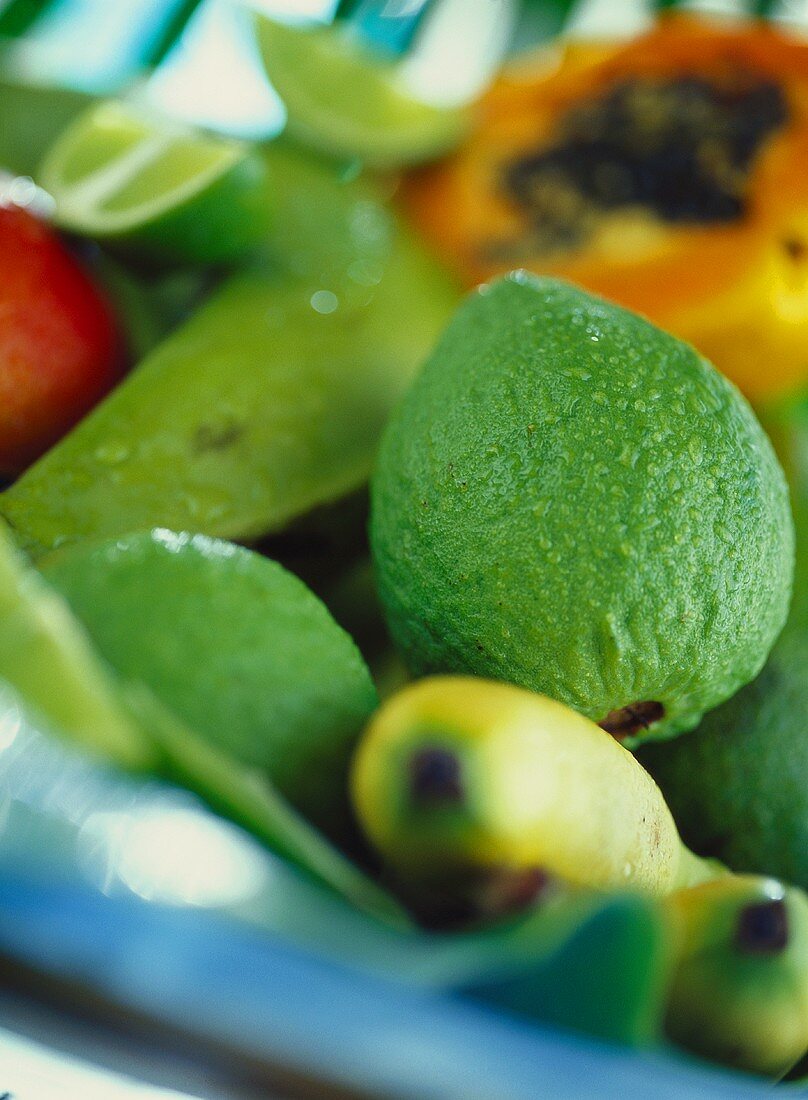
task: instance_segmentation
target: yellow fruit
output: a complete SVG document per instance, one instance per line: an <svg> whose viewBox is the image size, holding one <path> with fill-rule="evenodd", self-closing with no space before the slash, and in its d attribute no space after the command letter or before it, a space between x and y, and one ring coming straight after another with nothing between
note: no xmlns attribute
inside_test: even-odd
<svg viewBox="0 0 808 1100"><path fill-rule="evenodd" d="M365 832L403 883L416 889L419 883L462 891L464 879L479 885L489 876L507 873L558 877L576 885L599 888L630 888L657 895L712 876L716 868L696 858L682 844L661 793L633 756L605 731L572 710L552 700L507 684L462 677L435 677L407 686L378 710L361 740L352 773L353 803Z"/></svg>

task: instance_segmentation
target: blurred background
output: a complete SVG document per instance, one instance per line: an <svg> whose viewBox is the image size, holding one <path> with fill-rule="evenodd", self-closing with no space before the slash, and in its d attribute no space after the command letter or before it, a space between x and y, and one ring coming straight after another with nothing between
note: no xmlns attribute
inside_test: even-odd
<svg viewBox="0 0 808 1100"><path fill-rule="evenodd" d="M98 93L114 92L158 69L149 89L152 100L173 114L248 138L265 137L283 128L284 107L263 76L245 9L245 0L23 0L0 0L0 37L4 71ZM561 33L584 35L635 33L651 20L655 10L673 7L711 11L731 16L760 15L798 27L808 24L808 1L800 0L688 0L678 4L662 0L472 0L251 0L250 7L292 20L350 21L366 41L385 50L421 55L425 81L444 96L447 84L473 93L502 52L528 48Z"/></svg>

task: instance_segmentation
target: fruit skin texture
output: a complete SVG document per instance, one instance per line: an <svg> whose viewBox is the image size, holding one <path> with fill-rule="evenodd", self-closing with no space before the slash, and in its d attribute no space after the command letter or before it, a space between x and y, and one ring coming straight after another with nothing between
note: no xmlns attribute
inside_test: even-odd
<svg viewBox="0 0 808 1100"><path fill-rule="evenodd" d="M0 316L0 476L14 476L52 445L88 411L114 384L121 368L121 345L110 308L75 261L48 227L22 209L0 204Z"/></svg>
<svg viewBox="0 0 808 1100"><path fill-rule="evenodd" d="M808 711L808 400L803 399L772 414L771 428L792 483L797 545L794 597L789 619L763 671L754 681L706 718L693 735L678 742L644 748L639 757L661 785L686 841L695 849L720 858L737 871L774 874L808 890L808 737L805 730Z"/></svg>
<svg viewBox="0 0 808 1100"><path fill-rule="evenodd" d="M793 570L793 530L786 483L770 443L743 397L692 349L640 318L563 283L518 272L475 292L460 309L385 432L372 490L371 539L381 596L395 640L415 673L460 672L506 680L551 696L599 722L612 712L644 700L662 704L664 717L626 743L681 733L758 673L786 618Z"/></svg>
<svg viewBox="0 0 808 1100"><path fill-rule="evenodd" d="M749 1072L780 1076L796 1063L808 1050L808 900L802 891L786 888L774 880L749 876L727 876L673 894L665 903L675 925L679 947L666 1015L666 1030L673 1040L701 1055Z"/></svg>
<svg viewBox="0 0 808 1100"><path fill-rule="evenodd" d="M756 402L793 390L807 379L805 349L808 326L808 177L803 168L808 148L808 45L761 20L730 22L676 14L658 21L649 32L634 39L570 44L561 54L544 50L503 74L479 106L477 126L457 154L412 176L403 193L408 212L447 263L472 285L518 265L570 280L643 315L694 345ZM667 81L683 81L682 111L645 109L644 121L651 129L633 145L616 125L617 141L628 145L609 162L594 140L589 147L601 164L589 165L588 182L597 190L598 167L615 182L614 202L598 212L586 201L577 206L574 188L560 195L550 176L533 180L527 212L506 185L511 168L533 164L555 146L568 118L636 82L652 88ZM688 96L699 83L720 90L728 80L731 94L757 83L766 96L781 95L787 114L761 141L745 171L724 173L731 206L740 199L737 212L712 219L700 210L700 174L683 153L682 133L704 127L704 145L696 163L722 164L721 137L698 104L688 110ZM544 223L534 204L543 202L550 220L566 211L572 232L556 250L538 247ZM665 187L665 175L676 180L670 192L693 203L675 218L657 216L649 199ZM734 130L738 138L754 112L735 106ZM626 181L641 193L619 200L620 187Z"/></svg>
<svg viewBox="0 0 808 1100"><path fill-rule="evenodd" d="M238 546L204 537L155 530L108 541L81 543L58 552L41 564L47 581L65 598L104 659L125 680L146 684L164 706L219 750L266 778L301 812L334 836L348 831L347 769L354 742L378 699L369 673L353 642L306 586L276 563Z"/></svg>
<svg viewBox="0 0 808 1100"><path fill-rule="evenodd" d="M432 677L408 686L381 707L364 733L354 760L350 785L357 816L365 832L414 897L440 889L461 896L509 872L532 871L579 886L600 889L630 889L658 896L724 871L695 858L684 847L660 791L628 750L584 717L557 702L507 684L466 677Z"/></svg>

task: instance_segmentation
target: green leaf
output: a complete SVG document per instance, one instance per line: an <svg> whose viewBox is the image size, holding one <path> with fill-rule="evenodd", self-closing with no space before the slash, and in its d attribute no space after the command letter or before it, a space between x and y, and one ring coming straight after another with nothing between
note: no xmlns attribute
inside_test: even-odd
<svg viewBox="0 0 808 1100"><path fill-rule="evenodd" d="M556 949L526 961L510 976L493 974L469 990L487 1001L542 1021L579 1030L615 1042L644 1046L659 1040L672 955L669 933L657 908L647 899L626 896L600 899L576 924L571 922L565 936ZM539 946L548 917L539 911L533 919L533 930ZM529 919L519 931L519 942L524 946L529 940L532 925Z"/></svg>

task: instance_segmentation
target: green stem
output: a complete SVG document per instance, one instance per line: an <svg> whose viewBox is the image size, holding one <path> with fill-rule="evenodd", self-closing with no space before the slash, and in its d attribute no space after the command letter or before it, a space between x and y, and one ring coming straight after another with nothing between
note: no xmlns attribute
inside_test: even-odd
<svg viewBox="0 0 808 1100"><path fill-rule="evenodd" d="M699 885L703 883L733 873L718 860L699 857L683 844L675 889L682 889Z"/></svg>

